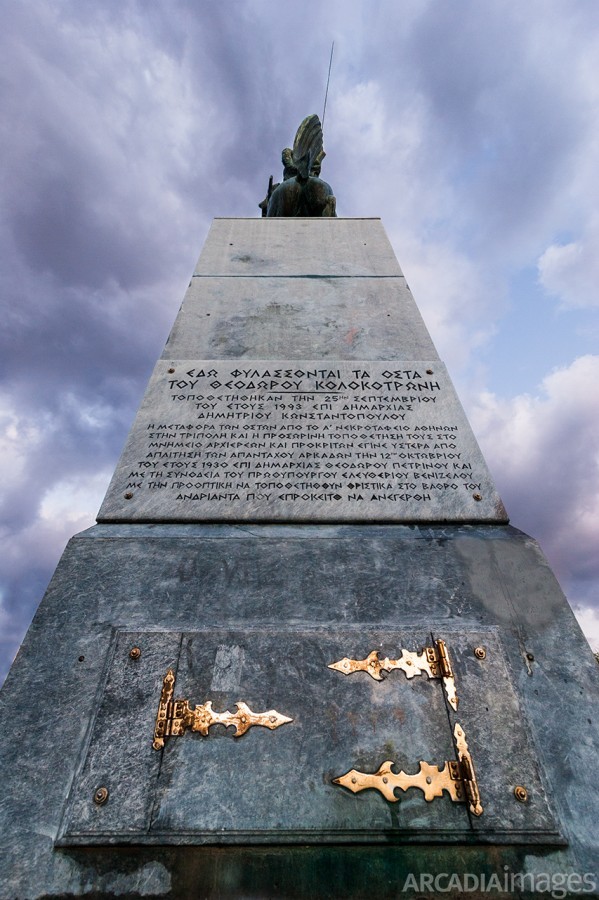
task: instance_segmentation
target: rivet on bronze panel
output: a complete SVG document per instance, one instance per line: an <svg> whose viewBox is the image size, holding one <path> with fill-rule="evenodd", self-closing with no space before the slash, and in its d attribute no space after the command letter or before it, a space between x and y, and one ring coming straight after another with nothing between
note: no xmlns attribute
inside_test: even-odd
<svg viewBox="0 0 599 900"><path fill-rule="evenodd" d="M481 501L482 499L482 495L478 493L474 493L473 496L474 500L477 501Z"/></svg>
<svg viewBox="0 0 599 900"><path fill-rule="evenodd" d="M486 658L486 651L484 647L476 647L474 650L474 654L476 658L481 659L481 660Z"/></svg>
<svg viewBox="0 0 599 900"><path fill-rule="evenodd" d="M514 795L517 800L522 803L526 803L528 800L528 793L525 787L521 786L522 785L517 785L514 789Z"/></svg>
<svg viewBox="0 0 599 900"><path fill-rule="evenodd" d="M128 499L132 499L133 495L133 493L131 492L127 492L124 494L124 498L130 500Z"/></svg>
<svg viewBox="0 0 599 900"><path fill-rule="evenodd" d="M140 658L141 654L141 650L139 647L135 646L130 649L129 655L131 659L136 660Z"/></svg>
<svg viewBox="0 0 599 900"><path fill-rule="evenodd" d="M107 801L109 794L107 787L102 786L95 791L93 798L94 802L98 805L103 805Z"/></svg>

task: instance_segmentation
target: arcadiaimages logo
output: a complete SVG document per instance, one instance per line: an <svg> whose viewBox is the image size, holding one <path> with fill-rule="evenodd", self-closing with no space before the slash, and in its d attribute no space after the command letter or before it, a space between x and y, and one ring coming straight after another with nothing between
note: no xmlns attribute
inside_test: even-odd
<svg viewBox="0 0 599 900"><path fill-rule="evenodd" d="M470 893L506 895L515 894L548 895L555 900L561 900L574 894L590 894L597 889L597 877L592 873L513 873L506 866L503 873L482 874L470 873L431 873L409 874L406 878L401 892L414 891L421 893L436 893L440 894L453 892L466 895Z"/></svg>

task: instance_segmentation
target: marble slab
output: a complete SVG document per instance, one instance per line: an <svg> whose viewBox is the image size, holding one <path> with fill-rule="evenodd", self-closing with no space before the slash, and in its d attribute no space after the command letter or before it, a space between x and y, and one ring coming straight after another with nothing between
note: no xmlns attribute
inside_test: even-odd
<svg viewBox="0 0 599 900"><path fill-rule="evenodd" d="M426 361L256 360L159 360L99 514L98 521L471 522L507 522L506 513L444 365L438 359Z"/></svg>
<svg viewBox="0 0 599 900"><path fill-rule="evenodd" d="M434 628L368 629L337 628L331 633L318 628L212 629L180 633L176 631L116 632L107 680L66 813L60 844L163 843L307 842L316 840L386 842L389 828L412 837L458 841L491 836L498 842L560 841L559 831L547 801L534 748L494 629L456 630L443 623ZM452 736L456 722L464 729L485 812L478 818L469 816L466 802L453 802L447 794L428 802L418 788L398 794L395 808L374 789L355 794L332 782L352 768L373 773L389 758L397 771L417 772L422 759L440 768L457 757ZM163 749L151 746L164 675L175 672L174 698L203 705L210 701L215 712L233 711L240 700L255 712L274 709L291 720L273 730L256 726L236 738L234 726L212 725L206 735L191 732L165 738ZM454 672L458 711L447 708L442 681L422 675L410 678L397 669L377 683L364 671L347 676L328 667L347 656L362 660L374 649L383 657L398 658L403 650L419 653L438 639L444 639ZM523 781L536 803L528 805L516 803L510 786ZM100 785L108 789L110 802L98 808L90 799ZM475 659L472 647L485 647L485 661ZM132 661L129 648L139 649L140 657ZM242 789L231 792L232 781Z"/></svg>
<svg viewBox="0 0 599 900"><path fill-rule="evenodd" d="M205 276L192 278L162 357L166 359L206 358L293 359L312 358L349 359L388 359L419 360L436 358L438 354L404 278L246 277Z"/></svg>
<svg viewBox="0 0 599 900"><path fill-rule="evenodd" d="M322 277L401 276L402 272L380 219L307 218L237 219L217 218L213 222L195 270L197 275L257 276L282 276L315 275Z"/></svg>
<svg viewBox="0 0 599 900"><path fill-rule="evenodd" d="M206 884L205 897L273 896L292 896L299 877L306 897L323 897L322 886L335 882L327 897L364 898L373 887L373 867L385 880L379 896L392 900L410 873L515 873L523 876L597 873L595 780L599 684L597 664L535 540L509 526L417 526L165 524L107 524L93 527L69 542L0 696L0 764L5 788L0 803L0 897L81 896L160 896L186 900ZM353 795L328 781L344 766L371 770L388 758L413 773L421 759L440 763L451 753L449 720L441 717L441 683L394 671L381 683L362 673L347 677L327 668L337 655L364 656L375 647L392 658L400 647L416 650L431 637L445 639L456 676L459 710L446 713L464 727L480 784L484 815L466 826L463 808L443 797L428 803L413 789L391 804L372 790ZM295 721L272 732L254 728L238 739L217 725L209 736L189 733L168 741L162 754L150 746L161 682L167 668L176 668L176 695L194 704L210 698L218 711L239 700L280 709ZM218 836L218 822L249 825L252 832ZM521 805L513 794L517 784L526 787L529 801ZM247 779L256 817L252 826L245 797ZM106 804L93 802L100 786L109 789ZM313 832L295 831L303 822L317 825ZM482 645L487 653L481 661L473 651ZM276 818L277 834L264 834ZM340 823L340 832L319 830Z"/></svg>

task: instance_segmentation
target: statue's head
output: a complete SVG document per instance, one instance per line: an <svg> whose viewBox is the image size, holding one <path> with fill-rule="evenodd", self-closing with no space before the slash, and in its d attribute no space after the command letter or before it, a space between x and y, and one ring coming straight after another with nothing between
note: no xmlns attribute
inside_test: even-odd
<svg viewBox="0 0 599 900"><path fill-rule="evenodd" d="M282 151L283 179L286 180L297 175L297 170L293 160L293 152L290 148L286 148Z"/></svg>

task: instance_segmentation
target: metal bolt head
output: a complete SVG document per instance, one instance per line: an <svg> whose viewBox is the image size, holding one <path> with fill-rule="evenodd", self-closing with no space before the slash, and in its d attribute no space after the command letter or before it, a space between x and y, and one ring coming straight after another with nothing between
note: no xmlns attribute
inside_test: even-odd
<svg viewBox="0 0 599 900"><path fill-rule="evenodd" d="M169 374L171 374L175 372L175 368L173 367L169 367L167 371L168 371Z"/></svg>
<svg viewBox="0 0 599 900"><path fill-rule="evenodd" d="M427 369L426 372L426 374L431 374L431 375L433 374L433 370L431 369Z"/></svg>
<svg viewBox="0 0 599 900"><path fill-rule="evenodd" d="M133 493L131 492L127 492L124 494L124 498L130 500L128 499L132 499L133 495Z"/></svg>
<svg viewBox="0 0 599 900"><path fill-rule="evenodd" d="M103 805L107 801L109 794L108 790L104 785L96 790L93 796L93 801L98 805Z"/></svg>
<svg viewBox="0 0 599 900"><path fill-rule="evenodd" d="M486 651L484 647L476 647L474 650L474 654L476 658L481 659L481 660L486 658Z"/></svg>
<svg viewBox="0 0 599 900"><path fill-rule="evenodd" d="M141 650L139 647L135 646L130 649L129 655L131 659L136 660L140 658L141 654Z"/></svg>
<svg viewBox="0 0 599 900"><path fill-rule="evenodd" d="M482 495L479 493L474 493L473 496L474 500L478 502L482 500Z"/></svg>
<svg viewBox="0 0 599 900"><path fill-rule="evenodd" d="M514 795L517 800L522 803L526 803L528 800L528 793L525 787L518 784L514 789Z"/></svg>

